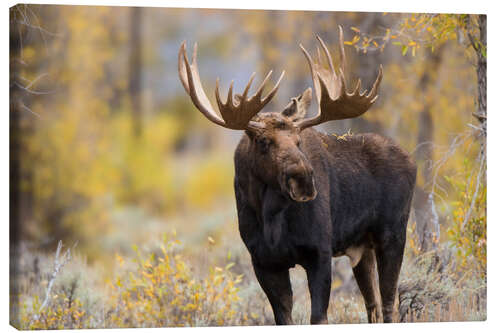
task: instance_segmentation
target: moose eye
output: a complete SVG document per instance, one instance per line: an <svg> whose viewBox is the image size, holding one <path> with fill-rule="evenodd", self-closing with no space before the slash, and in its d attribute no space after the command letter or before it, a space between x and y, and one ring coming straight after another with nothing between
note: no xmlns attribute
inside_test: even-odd
<svg viewBox="0 0 500 333"><path fill-rule="evenodd" d="M268 150L271 143L271 140L267 138L258 138L256 142L257 145L259 150L262 154L267 153Z"/></svg>
<svg viewBox="0 0 500 333"><path fill-rule="evenodd" d="M285 129L286 125L284 122L279 122L276 124L276 128L279 129Z"/></svg>

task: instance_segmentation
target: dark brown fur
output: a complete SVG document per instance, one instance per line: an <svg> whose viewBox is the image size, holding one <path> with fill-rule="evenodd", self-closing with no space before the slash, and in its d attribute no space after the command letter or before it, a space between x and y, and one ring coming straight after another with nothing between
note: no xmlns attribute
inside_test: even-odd
<svg viewBox="0 0 500 333"><path fill-rule="evenodd" d="M298 264L306 269L311 299L311 323L326 323L331 283L331 257L349 254L354 266L353 271L366 304L369 321L391 322L398 278L404 251L407 222L417 172L407 153L391 140L375 134L346 135L342 137L324 134L310 128L299 132L294 126L296 111L287 109L284 113L268 113L255 117L266 126L261 131L246 131L235 152L235 188L240 234L251 255L256 276L271 304L277 324L291 324L292 294L288 269ZM377 265L382 304L377 304L376 289Z"/></svg>

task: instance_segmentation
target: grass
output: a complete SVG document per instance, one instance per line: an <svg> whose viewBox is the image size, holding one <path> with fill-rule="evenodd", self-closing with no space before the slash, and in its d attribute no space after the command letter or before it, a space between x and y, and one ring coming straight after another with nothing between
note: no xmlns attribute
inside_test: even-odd
<svg viewBox="0 0 500 333"><path fill-rule="evenodd" d="M124 327L211 326L244 325L273 325L274 321L270 306L253 273L249 256L237 232L237 225L232 207L223 207L209 216L192 213L167 221L151 218L133 209L125 209L114 214L118 228L112 239L99 240L107 250L100 259L89 262L78 246L70 248L72 255L53 279L55 254L38 252L34 246L24 242L16 251L17 266L12 275L14 286L11 290L11 324L20 329L105 328ZM410 249L406 253L400 278L397 321L409 322L486 320L486 281L472 271L457 273L452 254L444 243L438 252L416 254ZM364 304L346 258L332 259L334 272L328 317L330 323L367 323ZM304 270L298 266L290 271L294 296L293 320L297 324L309 324L310 302ZM42 306L52 280L53 284L46 306ZM159 236L166 229L173 230Z"/></svg>

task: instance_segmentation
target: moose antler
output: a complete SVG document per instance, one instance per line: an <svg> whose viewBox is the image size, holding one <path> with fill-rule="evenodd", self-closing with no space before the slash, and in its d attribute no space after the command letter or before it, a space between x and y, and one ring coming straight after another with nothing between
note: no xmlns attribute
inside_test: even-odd
<svg viewBox="0 0 500 333"><path fill-rule="evenodd" d="M184 41L181 46L179 51L178 62L179 77L186 91L190 96L192 101L198 110L211 121L221 126L231 129L238 130L242 130L250 128L261 128L260 123L251 120L274 96L286 71L283 71L278 81L274 87L266 97L262 98L263 89L272 74L272 69L267 75L254 95L249 98L247 96L256 73L252 74L246 86L242 95L235 95L236 101L233 101L233 80L230 85L227 99L225 103L222 103L219 92L219 78L216 82L215 96L221 116L216 113L205 93L202 86L198 70L197 59L197 45L195 42L192 59L192 64L189 63L186 51L186 42Z"/></svg>
<svg viewBox="0 0 500 333"><path fill-rule="evenodd" d="M341 63L337 74L334 68L331 56L322 39L318 36L316 36L327 59L329 69L324 68L321 63L321 55L318 47L318 57L317 62L313 61L310 55L304 47L300 44L300 46L309 64L314 86L315 93L318 104L318 114L313 118L303 120L296 125L302 129L333 120L337 120L357 117L367 111L376 100L378 96L378 90L382 77L382 65L380 65L378 75L369 93L366 90L360 93L361 81L359 78L353 92L349 93L346 87L346 80L344 75L346 66L343 35L343 31L341 26L339 26L339 43L341 59Z"/></svg>

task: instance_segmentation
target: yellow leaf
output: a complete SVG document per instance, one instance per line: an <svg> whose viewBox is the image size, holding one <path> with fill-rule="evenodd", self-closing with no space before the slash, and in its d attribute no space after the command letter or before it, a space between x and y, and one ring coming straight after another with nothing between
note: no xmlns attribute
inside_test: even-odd
<svg viewBox="0 0 500 333"><path fill-rule="evenodd" d="M342 281L341 280L337 278L338 279L336 279L333 281L331 286L332 290L334 290L338 288L342 285Z"/></svg>
<svg viewBox="0 0 500 333"><path fill-rule="evenodd" d="M122 267L124 263L124 259L117 253L116 254L116 258L118 262L120 267Z"/></svg>

